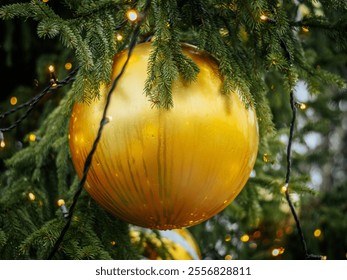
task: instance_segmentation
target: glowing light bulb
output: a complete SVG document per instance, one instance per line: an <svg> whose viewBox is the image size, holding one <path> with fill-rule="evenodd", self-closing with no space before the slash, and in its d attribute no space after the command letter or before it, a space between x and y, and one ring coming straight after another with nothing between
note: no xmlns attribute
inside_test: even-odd
<svg viewBox="0 0 347 280"><path fill-rule="evenodd" d="M242 236L241 236L240 240L243 242L248 242L250 238L249 235L245 234Z"/></svg>
<svg viewBox="0 0 347 280"><path fill-rule="evenodd" d="M110 242L112 246L115 246L117 244L116 241L112 241Z"/></svg>
<svg viewBox="0 0 347 280"><path fill-rule="evenodd" d="M269 18L265 15L263 13L260 17L261 20L263 21L267 21L268 19Z"/></svg>
<svg viewBox="0 0 347 280"><path fill-rule="evenodd" d="M57 202L58 206L61 207L63 205L65 205L65 201L63 199L59 199Z"/></svg>
<svg viewBox="0 0 347 280"><path fill-rule="evenodd" d="M66 70L71 70L72 68L72 63L68 62L64 65L64 66Z"/></svg>
<svg viewBox="0 0 347 280"><path fill-rule="evenodd" d="M276 248L272 250L272 256L276 257L276 255L277 257L280 253L279 249Z"/></svg>
<svg viewBox="0 0 347 280"><path fill-rule="evenodd" d="M119 32L116 36L117 41L122 41L123 39L123 37Z"/></svg>
<svg viewBox="0 0 347 280"><path fill-rule="evenodd" d="M322 233L320 229L315 229L313 235L315 236L313 237L319 238L320 237Z"/></svg>
<svg viewBox="0 0 347 280"><path fill-rule="evenodd" d="M53 65L50 65L48 68L49 72L52 73L56 70L55 69Z"/></svg>
<svg viewBox="0 0 347 280"><path fill-rule="evenodd" d="M29 135L29 141L34 142L35 142L37 138L36 135L32 133L32 134Z"/></svg>
<svg viewBox="0 0 347 280"><path fill-rule="evenodd" d="M4 136L1 130L0 133L0 147L3 148L7 145L6 144L4 140Z"/></svg>
<svg viewBox="0 0 347 280"><path fill-rule="evenodd" d="M301 103L299 108L303 110L305 110L307 108L306 104L302 103Z"/></svg>
<svg viewBox="0 0 347 280"><path fill-rule="evenodd" d="M263 157L263 161L267 163L269 161L268 154L266 153L264 153Z"/></svg>
<svg viewBox="0 0 347 280"><path fill-rule="evenodd" d="M285 184L285 185L281 187L281 192L283 193L287 192L288 188L288 184Z"/></svg>
<svg viewBox="0 0 347 280"><path fill-rule="evenodd" d="M36 197L31 191L29 194L28 192L28 198L32 201L33 201L37 198Z"/></svg>
<svg viewBox="0 0 347 280"><path fill-rule="evenodd" d="M66 202L62 199L59 199L57 202L57 203L60 208L64 218L68 218L69 216L69 211L66 206L65 203Z"/></svg>
<svg viewBox="0 0 347 280"><path fill-rule="evenodd" d="M226 241L224 242L230 242L231 240L231 236L232 235L228 234L226 235L224 240Z"/></svg>
<svg viewBox="0 0 347 280"><path fill-rule="evenodd" d="M12 106L16 105L18 101L17 98L18 97L13 96L15 97L11 97L10 99L10 103Z"/></svg>
<svg viewBox="0 0 347 280"><path fill-rule="evenodd" d="M232 256L230 255L226 255L224 259L227 260L232 260Z"/></svg>
<svg viewBox="0 0 347 280"><path fill-rule="evenodd" d="M131 9L127 11L126 15L129 20L133 22L137 20L138 18L138 13L133 9Z"/></svg>
<svg viewBox="0 0 347 280"><path fill-rule="evenodd" d="M306 33L309 32L309 27L305 26L303 26L302 29L302 31Z"/></svg>

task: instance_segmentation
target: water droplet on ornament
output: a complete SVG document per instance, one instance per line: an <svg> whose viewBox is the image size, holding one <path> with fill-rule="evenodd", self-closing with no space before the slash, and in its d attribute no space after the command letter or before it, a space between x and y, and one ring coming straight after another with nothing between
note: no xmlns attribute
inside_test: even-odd
<svg viewBox="0 0 347 280"><path fill-rule="evenodd" d="M228 201L229 200L224 200L223 204L226 204Z"/></svg>

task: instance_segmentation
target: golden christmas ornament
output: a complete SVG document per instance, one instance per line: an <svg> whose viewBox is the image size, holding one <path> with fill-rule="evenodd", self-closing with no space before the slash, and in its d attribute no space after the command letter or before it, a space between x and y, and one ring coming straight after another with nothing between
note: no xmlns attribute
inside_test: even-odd
<svg viewBox="0 0 347 280"><path fill-rule="evenodd" d="M147 64L151 49L151 43L143 43L135 47L127 67L112 95L110 107L107 113L109 122L104 129L87 177L86 189L95 200L112 214L132 224L143 227L159 229L170 229L186 227L201 223L218 213L230 204L241 191L249 177L256 159L258 144L258 131L256 114L253 109L246 109L236 91L227 96L219 92L222 83L215 60L208 54L188 45L182 45L184 54L192 59L200 69L196 81L189 83L178 80L174 83L172 92L174 107L170 109L160 109L153 106L144 93L144 86L147 75ZM69 139L72 158L77 173L81 178L85 160L96 137L106 100L107 88L103 87L100 99L91 104L79 103L74 105L71 118ZM115 56L112 78L117 76L127 57L127 49Z"/></svg>
<svg viewBox="0 0 347 280"><path fill-rule="evenodd" d="M140 245L142 248L142 255L147 259L156 260L163 259L160 253L162 247L166 247L167 253L164 259L179 260L197 260L201 259L201 255L200 250L195 240L190 232L186 229L177 229L165 231L158 231L160 238L155 234L151 231L147 229L138 227L133 227L130 231L131 242L135 245Z"/></svg>

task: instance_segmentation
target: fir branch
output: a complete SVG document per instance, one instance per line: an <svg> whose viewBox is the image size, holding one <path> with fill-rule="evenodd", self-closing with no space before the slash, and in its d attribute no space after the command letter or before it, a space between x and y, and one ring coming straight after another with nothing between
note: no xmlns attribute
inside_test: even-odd
<svg viewBox="0 0 347 280"><path fill-rule="evenodd" d="M16 17L22 17L27 18L32 17L31 8L32 8L32 4L30 3L18 3L16 4L12 4L0 7L0 18L4 20L7 20L12 19Z"/></svg>

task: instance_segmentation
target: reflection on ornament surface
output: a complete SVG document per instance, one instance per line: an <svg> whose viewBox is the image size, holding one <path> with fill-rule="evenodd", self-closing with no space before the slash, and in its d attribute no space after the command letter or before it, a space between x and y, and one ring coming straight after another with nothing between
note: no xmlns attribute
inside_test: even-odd
<svg viewBox="0 0 347 280"><path fill-rule="evenodd" d="M189 83L178 80L173 84L173 109L159 109L153 106L144 93L144 86L147 75L147 63L151 49L151 43L143 43L135 48L125 71L112 95L111 103L107 114L112 120L105 126L87 178L86 189L95 200L112 214L132 224L144 227L159 229L170 229L186 227L201 223L218 213L230 204L241 191L249 177L256 159L258 144L258 130L255 110L245 108L236 91L227 96L219 92L222 83L215 60L205 52L200 52L194 47L183 45L183 52L195 62L200 69L196 81ZM85 160L97 133L106 99L107 88L103 86L100 99L90 104L81 103L74 106L71 116L69 138L73 163L78 175L82 175ZM112 78L117 76L127 57L127 50L115 56Z"/></svg>
<svg viewBox="0 0 347 280"><path fill-rule="evenodd" d="M161 259L180 260L197 260L201 259L201 255L200 250L195 240L190 232L186 229L179 229L163 231L158 231L159 237L152 231L144 228L137 227L133 227L130 231L131 242L135 245L142 247L142 254L146 259L157 260Z"/></svg>

